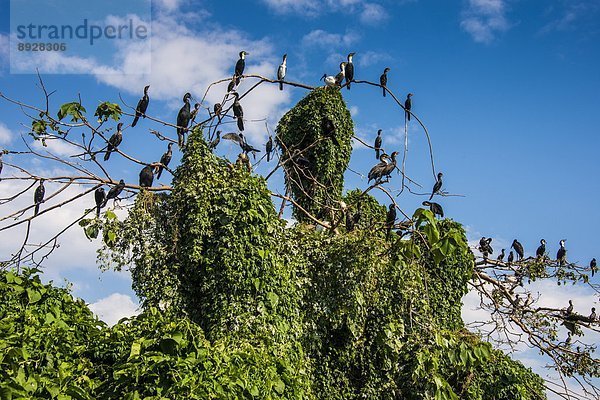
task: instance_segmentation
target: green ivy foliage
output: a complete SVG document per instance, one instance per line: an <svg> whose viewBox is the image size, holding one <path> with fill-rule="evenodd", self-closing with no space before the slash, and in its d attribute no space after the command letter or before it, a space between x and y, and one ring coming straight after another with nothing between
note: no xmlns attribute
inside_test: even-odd
<svg viewBox="0 0 600 400"><path fill-rule="evenodd" d="M339 90L335 88L317 88L310 93L282 117L276 129L276 141L284 160L289 160L284 163L286 184L300 206L321 220L332 220L332 209L339 209L338 203L342 196L343 184L343 175L348 166L352 148L350 140L353 134L353 121ZM323 123L327 119L331 121L335 129L334 134L328 135ZM294 210L294 217L299 221L309 222L306 215L298 210ZM298 161L298 157L304 157L308 162L308 167Z"/></svg>

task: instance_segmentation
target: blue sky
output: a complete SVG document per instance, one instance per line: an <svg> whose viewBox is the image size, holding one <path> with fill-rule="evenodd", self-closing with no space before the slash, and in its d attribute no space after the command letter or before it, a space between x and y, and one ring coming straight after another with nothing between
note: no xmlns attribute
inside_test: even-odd
<svg viewBox="0 0 600 400"><path fill-rule="evenodd" d="M132 106L139 100L144 84L151 83L149 114L174 123L182 94L189 90L199 100L210 81L231 75L239 50L248 50L247 71L274 77L282 53L288 53L288 79L317 86L322 73L335 74L348 51L355 51L356 79L377 81L384 67L391 67L388 85L400 99L413 92L413 111L423 120L431 134L437 168L444 173L446 191L460 196L439 198L448 216L464 224L472 238L495 237L494 243L506 247L517 237L531 253L544 236L553 255L560 239L566 238L570 260L587 264L592 257L599 258L597 232L600 221L597 205L600 189L598 152L600 119L600 4L593 0L535 1L499 0L430 1L420 0L319 0L194 1L162 0L152 3L151 74L135 74L144 46L100 50L96 55L49 61L40 67L69 74L43 74L47 87L58 92L53 95L54 106L76 99L80 92L89 111L101 100L119 101L118 93ZM48 275L57 281L66 278L75 283L75 293L88 302L131 311L135 302L127 274L101 273L95 267L94 250L76 229L48 264ZM401 150L403 116L390 100L381 98L380 89L354 84L351 91L342 91L354 117L357 134L371 143L378 128L383 130L385 148ZM9 17L7 0L0 0L0 92L28 103L42 104L34 74L10 74L8 51ZM258 90L243 103L247 119L267 119L271 131L284 112L307 92L287 87L280 93L275 86ZM429 190L434 183L422 130L410 123L407 174ZM156 161L164 151L164 144L148 140L151 123L143 120L136 128L126 130L123 149L147 161ZM3 101L0 106L0 147L22 148L19 136L28 133L21 123L29 124L18 109ZM375 162L372 151L356 146L350 167L365 174ZM139 168L117 157L110 164L112 174L136 183ZM265 122L247 123L251 143L262 146L266 139ZM398 201L409 215L425 197L403 194ZM576 308L586 313L595 297L584 291ZM346 187L367 187L367 182L349 171ZM233 158L236 154L232 144L223 144L218 153ZM209 93L209 106L223 95L222 86ZM51 168L40 161L26 160L32 168ZM394 176L388 188L398 190L399 176ZM271 182L273 190L280 188L281 175ZM77 210L65 210L64 224ZM51 228L37 227L40 238ZM563 302L571 292L553 296ZM270 170L261 164L257 169L260 174Z"/></svg>

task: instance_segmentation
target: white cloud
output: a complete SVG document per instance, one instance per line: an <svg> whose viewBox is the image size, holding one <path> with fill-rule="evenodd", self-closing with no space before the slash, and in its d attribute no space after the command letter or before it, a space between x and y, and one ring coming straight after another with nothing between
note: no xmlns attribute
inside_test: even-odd
<svg viewBox="0 0 600 400"><path fill-rule="evenodd" d="M360 14L360 20L365 24L369 25L373 25L381 23L387 20L389 16L388 15L385 8L379 4L371 3L365 3L362 10Z"/></svg>
<svg viewBox="0 0 600 400"><path fill-rule="evenodd" d="M374 51L367 51L363 53L357 53L354 58L357 62L359 66L365 68L374 65L380 64L386 61L391 61L392 57L386 53ZM381 73L385 67L386 66L382 66Z"/></svg>
<svg viewBox="0 0 600 400"><path fill-rule="evenodd" d="M9 36L4 34L0 34L0 66L4 66L8 65L9 61Z"/></svg>
<svg viewBox="0 0 600 400"><path fill-rule="evenodd" d="M12 139L13 135L10 130L6 125L1 122L0 123L0 145L5 145L10 143Z"/></svg>
<svg viewBox="0 0 600 400"><path fill-rule="evenodd" d="M320 47L330 49L335 49L352 45L356 43L361 37L356 33L349 31L344 34L328 32L320 29L316 29L303 36L302 41L302 45L309 46Z"/></svg>
<svg viewBox="0 0 600 400"><path fill-rule="evenodd" d="M119 293L114 293L89 305L89 308L104 322L111 326L117 323L121 319L127 317L131 317L139 313L139 306L130 296Z"/></svg>
<svg viewBox="0 0 600 400"><path fill-rule="evenodd" d="M497 34L507 31L509 28L509 23L506 17L506 5L505 0L469 0L467 8L463 10L462 17L460 25L466 32L470 34L475 42L488 44L492 42Z"/></svg>

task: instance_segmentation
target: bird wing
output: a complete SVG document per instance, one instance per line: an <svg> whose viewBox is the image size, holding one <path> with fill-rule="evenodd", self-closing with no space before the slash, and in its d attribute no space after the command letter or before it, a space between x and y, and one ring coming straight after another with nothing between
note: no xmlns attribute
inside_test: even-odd
<svg viewBox="0 0 600 400"><path fill-rule="evenodd" d="M241 145L242 143L241 139L238 134L234 132L229 132L231 133L227 133L221 136L222 139L231 140Z"/></svg>

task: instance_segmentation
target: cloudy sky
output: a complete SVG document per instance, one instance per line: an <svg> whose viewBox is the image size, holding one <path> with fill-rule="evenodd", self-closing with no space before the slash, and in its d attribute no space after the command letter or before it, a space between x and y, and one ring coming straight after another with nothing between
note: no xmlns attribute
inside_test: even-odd
<svg viewBox="0 0 600 400"><path fill-rule="evenodd" d="M89 54L45 54L39 65L55 106L81 97L89 111L102 100L119 101L119 93L128 104L136 104L146 83L151 85L149 114L173 124L184 92L189 91L200 100L211 82L231 75L239 50L249 51L246 72L273 77L284 52L288 54L288 80L316 86L324 72L333 76L347 53L355 51L356 79L376 81L385 67L390 67L389 86L400 99L413 92L413 111L425 122L431 136L436 167L444 173L446 191L458 195L441 198L446 215L466 225L471 238L493 237L495 246L507 247L517 237L531 254L543 236L552 255L560 239L567 238L569 260L584 263L599 255L596 233L600 218L596 205L600 194L598 150L600 143L600 55L596 49L600 34L600 4L594 0L560 0L540 2L509 0L462 0L448 1L406 0L305 0L195 1L163 0L153 2L151 40L144 42L113 42ZM127 273L99 272L95 264L95 247L75 227L66 233L60 247L46 263L46 277L60 283L66 278L74 284L74 293L92 304L92 309L110 323L134 312L137 304ZM384 148L402 150L405 119L388 97L383 100L380 91L363 84L342 92L354 118L356 134L371 143L378 128L383 130ZM264 85L243 100L249 142L261 147L280 116L307 92L302 89ZM8 0L0 0L0 92L30 104L43 105L35 75L11 73L9 57L10 13ZM433 183L427 144L422 130L413 122L409 127L408 175L428 190ZM150 139L148 129L157 127L147 120L125 130L122 149L145 161L156 161L164 151L163 144ZM23 149L22 136L27 142L27 118L15 106L0 102L0 148ZM38 219L32 228L32 242L40 242L66 225L94 200L88 196L51 216ZM546 301L559 306L569 298L577 299L575 309L585 314L598 300L590 292L540 286L539 291L551 292ZM364 175L375 162L372 152L357 144L351 159L351 169ZM139 168L118 156L110 160L111 172L136 183ZM0 232L0 253L9 255L20 242L18 233ZM398 203L409 215L425 199L421 195L402 194ZM34 171L58 174L65 171L36 158L24 161ZM538 371L543 364L533 351L523 351L519 356ZM368 186L363 176L347 172L347 188ZM223 84L208 91L207 106L223 98ZM0 198L19 190L18 183L0 182ZM466 319L477 317L474 298L466 298ZM123 13L93 15L97 21L119 21ZM235 147L225 142L218 153L235 158ZM150 15L141 2L139 15L130 10L128 16L142 20ZM68 154L70 149L52 144L50 150L57 154ZM81 192L84 188L71 188L53 201ZM0 216L8 215L17 204L0 206ZM281 175L273 177L273 190L280 188ZM398 190L399 177L394 176L389 189ZM30 199L28 194L18 205L25 206ZM270 171L263 163L256 172ZM7 168L2 174L16 173Z"/></svg>

